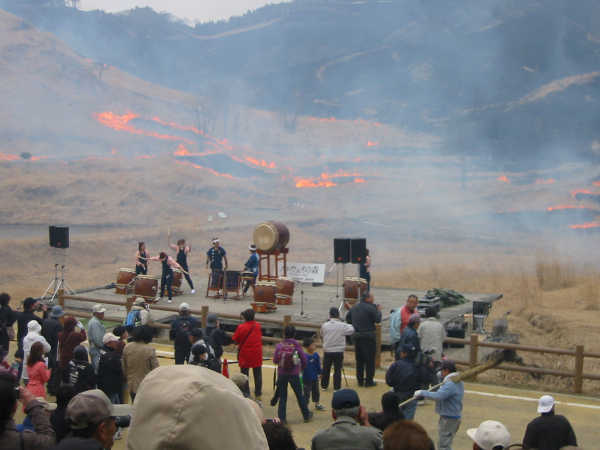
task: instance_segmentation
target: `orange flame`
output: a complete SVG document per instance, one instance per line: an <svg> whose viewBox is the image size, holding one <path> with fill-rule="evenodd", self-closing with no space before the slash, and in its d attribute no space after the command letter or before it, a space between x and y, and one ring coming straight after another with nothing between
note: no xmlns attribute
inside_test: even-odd
<svg viewBox="0 0 600 450"><path fill-rule="evenodd" d="M17 155L7 154L0 153L0 160L17 160L21 158Z"/></svg>
<svg viewBox="0 0 600 450"><path fill-rule="evenodd" d="M592 222L585 223L583 224L569 225L569 228L576 229L584 229L596 227L600 227L600 222L596 221L594 221Z"/></svg>
<svg viewBox="0 0 600 450"><path fill-rule="evenodd" d="M181 140L190 144L195 144L195 142L180 137L168 135L162 135L158 133L143 130L135 127L128 124L131 120L141 116L130 112L122 116L119 116L111 112L94 113L95 119L104 125L108 126L116 130L126 131L137 134L145 135L158 138L172 140Z"/></svg>
<svg viewBox="0 0 600 450"><path fill-rule="evenodd" d="M111 152L112 155L117 155L118 153L118 152L117 148L113 148Z"/></svg>
<svg viewBox="0 0 600 450"><path fill-rule="evenodd" d="M368 141L367 144L368 147L375 146L381 145L378 143L380 142L374 142Z"/></svg>
<svg viewBox="0 0 600 450"><path fill-rule="evenodd" d="M596 186L600 186L600 181L595 181L593 184Z"/></svg>
<svg viewBox="0 0 600 450"><path fill-rule="evenodd" d="M228 174L221 174L209 168L206 168L189 162L176 160L177 163L181 165L191 166L192 167L205 170L215 175L227 178L233 179L234 177Z"/></svg>
<svg viewBox="0 0 600 450"><path fill-rule="evenodd" d="M276 165L272 162L268 163L264 160L260 160L249 157L244 155L245 159L249 162L256 165L268 168L276 168Z"/></svg>
<svg viewBox="0 0 600 450"><path fill-rule="evenodd" d="M571 191L574 198L577 194L581 193L593 195L600 195L600 193L598 194L590 192L592 191L586 190L573 190L575 191Z"/></svg>
<svg viewBox="0 0 600 450"><path fill-rule="evenodd" d="M498 177L499 182L500 181L509 183L509 181L506 175L501 175L503 176Z"/></svg>
<svg viewBox="0 0 600 450"><path fill-rule="evenodd" d="M589 207L583 206L563 205L557 205L559 206L551 207L547 208L547 211L561 210L568 209L585 209Z"/></svg>
<svg viewBox="0 0 600 450"><path fill-rule="evenodd" d="M328 187L337 186L337 184L329 180L322 180L324 181L316 180L304 179L296 177L295 179L296 183L296 187Z"/></svg>
<svg viewBox="0 0 600 450"><path fill-rule="evenodd" d="M32 156L31 159L31 161L36 161L49 158L49 156Z"/></svg>
<svg viewBox="0 0 600 450"><path fill-rule="evenodd" d="M554 180L552 179L545 180L543 179L537 179L535 183L535 185L551 184L554 183Z"/></svg>

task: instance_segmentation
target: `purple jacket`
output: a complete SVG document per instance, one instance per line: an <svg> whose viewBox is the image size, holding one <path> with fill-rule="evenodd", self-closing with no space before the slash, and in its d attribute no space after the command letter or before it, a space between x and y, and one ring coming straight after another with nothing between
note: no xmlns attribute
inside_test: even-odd
<svg viewBox="0 0 600 450"><path fill-rule="evenodd" d="M276 345L273 361L275 364L279 364L280 358L280 351L283 343L289 343L293 344L300 357L300 364L289 370L278 367L278 375L294 375L299 376L301 371L305 369L308 363L308 359L301 346L296 340L292 339L287 339Z"/></svg>

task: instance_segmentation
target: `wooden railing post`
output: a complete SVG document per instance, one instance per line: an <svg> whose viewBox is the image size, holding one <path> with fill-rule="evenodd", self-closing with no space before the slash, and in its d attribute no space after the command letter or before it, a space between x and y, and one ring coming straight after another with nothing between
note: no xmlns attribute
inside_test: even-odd
<svg viewBox="0 0 600 450"><path fill-rule="evenodd" d="M65 307L64 292L65 292L64 289L59 289L58 292L58 305L60 305L63 309L64 311Z"/></svg>
<svg viewBox="0 0 600 450"><path fill-rule="evenodd" d="M575 349L576 354L575 357L575 364L574 387L574 392L578 394L582 393L583 384L583 380L584 358L583 354L584 352L584 345L577 345Z"/></svg>
<svg viewBox="0 0 600 450"><path fill-rule="evenodd" d="M478 344L479 338L477 334L470 334L470 352L469 365L470 369L475 368L478 362ZM476 381L477 377L475 376L470 379L470 381Z"/></svg>
<svg viewBox="0 0 600 450"><path fill-rule="evenodd" d="M209 313L209 306L207 305L202 305L202 310L201 327L204 328L206 327L207 321L207 317Z"/></svg>
<svg viewBox="0 0 600 450"><path fill-rule="evenodd" d="M135 300L133 295L127 295L126 298L126 309L127 313L129 313L132 307Z"/></svg>
<svg viewBox="0 0 600 450"><path fill-rule="evenodd" d="M283 328L285 329L286 325L287 327L291 321L292 316L290 315L284 315L283 322Z"/></svg>
<svg viewBox="0 0 600 450"><path fill-rule="evenodd" d="M376 330L375 329L376 337L376 348L375 367L380 369L381 365L381 340L382 328L381 323L377 323L379 324L375 324Z"/></svg>

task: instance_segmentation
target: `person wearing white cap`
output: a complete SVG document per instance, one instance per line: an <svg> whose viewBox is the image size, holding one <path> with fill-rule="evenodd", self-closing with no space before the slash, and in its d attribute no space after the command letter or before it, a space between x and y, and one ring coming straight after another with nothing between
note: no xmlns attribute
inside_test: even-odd
<svg viewBox="0 0 600 450"><path fill-rule="evenodd" d="M105 327L101 321L104 317L106 309L102 305L98 304L93 306L93 316L88 323L87 330L89 345L89 353L94 370L97 370L98 363L100 355L100 350L103 346L103 338L106 333Z"/></svg>
<svg viewBox="0 0 600 450"><path fill-rule="evenodd" d="M558 450L566 446L577 446L577 440L573 429L570 423L564 416L555 414L555 402L553 396L545 395L539 399L538 412L542 414L528 424L523 441L523 445L540 450Z"/></svg>
<svg viewBox="0 0 600 450"><path fill-rule="evenodd" d="M473 450L503 450L510 445L511 437L506 427L500 422L488 420L488 421L482 422L478 428L467 430L467 434L473 441Z"/></svg>
<svg viewBox="0 0 600 450"><path fill-rule="evenodd" d="M132 325L136 326L143 325L152 325L155 321L152 315L149 310L145 300L143 297L136 297L134 302L129 313L128 313L125 325Z"/></svg>
<svg viewBox="0 0 600 450"><path fill-rule="evenodd" d="M206 264L207 268L209 267L214 270L227 270L228 264L225 248L220 247L220 240L217 238L213 238L213 247L207 251ZM223 259L225 263L224 269L222 261Z"/></svg>
<svg viewBox="0 0 600 450"><path fill-rule="evenodd" d="M251 284L247 282L244 288L244 294L247 292L251 285L255 285L259 269L259 258L256 252L257 248L256 245L252 244L253 245L249 245L250 256L244 266L244 270L248 271L252 271L254 279Z"/></svg>

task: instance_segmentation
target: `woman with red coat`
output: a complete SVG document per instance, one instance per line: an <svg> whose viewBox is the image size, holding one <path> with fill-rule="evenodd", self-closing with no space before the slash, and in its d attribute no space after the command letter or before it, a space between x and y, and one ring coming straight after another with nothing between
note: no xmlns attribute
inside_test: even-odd
<svg viewBox="0 0 600 450"><path fill-rule="evenodd" d="M62 382L69 385L70 379L70 370L69 365L73 357L74 349L84 341L87 339L86 331L81 323L77 321L75 317L69 316L65 318L63 325L63 331L58 334L58 343L59 367L62 377ZM76 326L80 328L80 332L75 332L75 328Z"/></svg>
<svg viewBox="0 0 600 450"><path fill-rule="evenodd" d="M242 314L246 322L238 326L233 336L233 341L238 345L238 359L240 368L242 373L249 376L249 369L253 369L253 374L255 385L255 398L260 401L262 394L262 364L263 360L262 333L260 324L254 320L255 312L251 309L247 309ZM244 394L250 395L249 383L245 383Z"/></svg>
<svg viewBox="0 0 600 450"><path fill-rule="evenodd" d="M47 367L44 357L44 348L42 342L35 342L31 347L28 357L27 365L27 369L29 377L29 382L27 386L28 390L37 397L41 397L46 398L45 384L50 378L50 372Z"/></svg>

